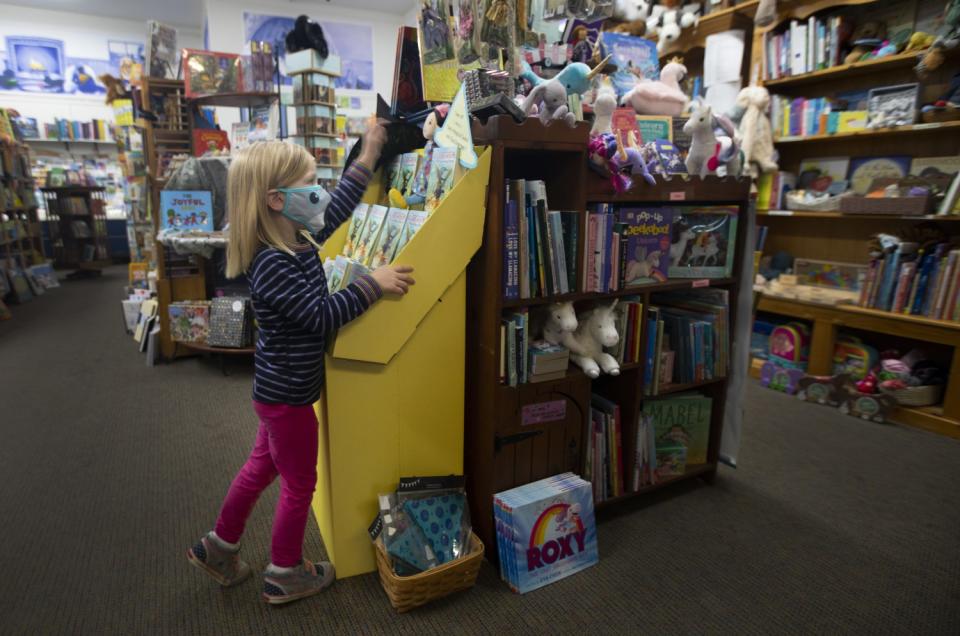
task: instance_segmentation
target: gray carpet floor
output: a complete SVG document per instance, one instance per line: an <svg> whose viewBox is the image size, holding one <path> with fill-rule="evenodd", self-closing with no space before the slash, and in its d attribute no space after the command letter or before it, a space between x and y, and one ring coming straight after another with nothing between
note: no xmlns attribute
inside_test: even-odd
<svg viewBox="0 0 960 636"><path fill-rule="evenodd" d="M251 369L239 363L224 378L214 362L194 358L149 369L121 325L122 269L112 268L100 280L72 282L14 310L15 319L0 325L0 633L10 634L503 633L659 633L680 634L861 633L960 634L960 442L913 429L867 423L752 386L745 397L747 420L738 470L723 468L715 484L687 484L604 515L599 526L600 564L587 571L522 597L509 592L491 566L485 564L475 589L400 617L393 612L374 574L342 580L322 596L282 608L270 608L260 601L258 580L224 591L186 564L185 549L213 523L221 497L252 444L256 422L250 403ZM255 511L244 541L244 555L258 569L267 561L270 521L278 490L273 486ZM307 555L322 555L318 532L308 527Z"/></svg>

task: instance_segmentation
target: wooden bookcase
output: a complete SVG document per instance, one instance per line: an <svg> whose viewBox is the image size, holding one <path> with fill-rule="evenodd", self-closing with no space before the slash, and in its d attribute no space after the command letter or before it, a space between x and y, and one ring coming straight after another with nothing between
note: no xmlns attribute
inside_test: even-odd
<svg viewBox="0 0 960 636"><path fill-rule="evenodd" d="M65 268L74 268L80 271L97 272L113 262L108 258L107 241L105 189L101 187L81 186L68 186L52 188L41 188L44 198L56 265ZM87 229L77 232L81 225Z"/></svg>
<svg viewBox="0 0 960 636"><path fill-rule="evenodd" d="M9 206L4 198L0 198L0 262L8 267L18 267L24 270L32 265L41 264L46 258L43 247L42 226L39 220L37 203L31 195L27 201L21 201L21 206ZM35 181L30 172L31 163L29 146L14 142L0 142L0 175L3 190L17 191L27 187L32 195L35 185Z"/></svg>
<svg viewBox="0 0 960 636"><path fill-rule="evenodd" d="M947 385L942 406L917 408L899 407L893 415L893 420L960 438L960 323L849 306L827 306L777 297L761 297L756 309L789 318L809 320L813 328L808 372L815 374L831 374L834 345L840 328L875 334L879 338L903 337L924 343L941 352L950 365L952 383ZM899 233L930 223L954 239L960 234L960 216L846 215L835 212L798 212L782 210L758 210L758 223L769 228L765 252L771 254L783 251L797 257L867 264L869 260L868 245L877 232ZM812 157L885 155L944 156L960 154L960 122L920 123L910 126L825 135L776 139L780 169L797 174L801 160ZM944 92L953 74L957 71L958 50L952 50L943 66L923 80L918 80L913 69L919 56L916 52L831 67L809 73L762 81L771 93L795 97L817 97L845 91L916 82L921 82L920 103L928 103ZM857 4L871 4L872 0L818 0L814 2L782 2L777 20L769 27L755 31L752 49L751 76L765 78L764 47L766 35L792 19L803 20L821 11Z"/></svg>
<svg viewBox="0 0 960 636"><path fill-rule="evenodd" d="M580 263L584 248L586 210L591 203L684 205L691 204L726 204L740 207L733 277L696 282L730 290L731 330L737 319L735 304L748 227L749 181L715 178L684 180L678 178L652 186L641 183L625 194L614 194L608 181L594 174L587 166L588 124L581 124L575 129L557 125L545 128L533 118L520 125L503 116L493 118L484 126L474 124L474 138L478 144L489 145L492 153L483 244L468 268L465 436L465 467L473 528L488 546L488 555L496 559L492 498L495 493L567 470L583 471L583 437L590 418L590 397L593 389L620 404L626 474L632 473L633 433L643 399L643 364L625 365L619 377L603 376L593 381L572 365L563 380L510 387L499 383L500 320L512 308L540 306L558 300L571 300L584 305L623 296L640 296L648 308L651 294L660 291L690 289L696 285L691 279L680 279L603 294L575 292L561 296L508 301L503 298L503 230L505 179L544 179L551 209L576 210L582 216L578 254ZM599 503L600 508L694 476L710 479L716 471L727 384L726 378L695 385L672 387L672 391L696 389L713 398L708 463L691 467L684 476ZM562 420L523 426L520 413L524 405L563 400L566 414Z"/></svg>

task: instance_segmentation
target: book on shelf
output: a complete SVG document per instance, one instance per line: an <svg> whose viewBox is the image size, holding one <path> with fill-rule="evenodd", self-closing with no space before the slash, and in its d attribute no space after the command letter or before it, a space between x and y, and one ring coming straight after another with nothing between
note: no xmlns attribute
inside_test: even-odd
<svg viewBox="0 0 960 636"><path fill-rule="evenodd" d="M529 311L523 309L503 318L501 322L501 350L505 355L501 356L502 366L501 382L509 386L516 386L529 382L530 360L528 356L528 351L530 347L530 330Z"/></svg>
<svg viewBox="0 0 960 636"><path fill-rule="evenodd" d="M528 353L528 362L529 382L534 383L556 380L565 377L569 363L569 350L559 345L555 345L542 340L530 342Z"/></svg>
<svg viewBox="0 0 960 636"><path fill-rule="evenodd" d="M640 363L641 341L643 328L643 304L641 299L628 297L620 300L617 307L618 315L617 329L620 336L618 343L611 353L621 365Z"/></svg>
<svg viewBox="0 0 960 636"><path fill-rule="evenodd" d="M427 182L426 199L424 209L428 212L432 212L437 208L444 197L452 190L459 173L458 149L456 147L446 148L435 147L432 153L430 172ZM402 168L402 160L398 169Z"/></svg>
<svg viewBox="0 0 960 636"><path fill-rule="evenodd" d="M576 289L576 255L579 227L579 216L577 212L552 210L548 208L544 181L511 179L506 183L506 202L504 206L503 294L507 300L565 294Z"/></svg>
<svg viewBox="0 0 960 636"><path fill-rule="evenodd" d="M670 251L669 278L716 278L729 277L732 272L735 253L736 233L738 222L738 208L734 206L684 206L674 215Z"/></svg>
<svg viewBox="0 0 960 636"><path fill-rule="evenodd" d="M380 233L372 248L367 264L372 270L392 262L401 238L403 228L409 210L401 208L389 208Z"/></svg>
<svg viewBox="0 0 960 636"><path fill-rule="evenodd" d="M675 384L688 384L713 380L726 377L730 363L731 349L730 340L729 291L724 289L700 289L681 292L668 292L656 294L651 300L656 304L648 308L646 330L646 351L644 373L644 395L655 396L663 389Z"/></svg>
<svg viewBox="0 0 960 636"><path fill-rule="evenodd" d="M634 464L631 479L631 489L635 492L641 488L657 483L656 475L657 457L656 451L655 432L652 415L639 413L634 440Z"/></svg>
<svg viewBox="0 0 960 636"><path fill-rule="evenodd" d="M922 316L933 319L955 321L960 320L960 306L957 301L960 284L960 249L953 249L949 243L944 242L918 247L916 243L904 242L895 248L889 249L869 263L866 277L860 291L858 306L908 315Z"/></svg>
<svg viewBox="0 0 960 636"><path fill-rule="evenodd" d="M365 221L356 241L356 244L352 253L346 255L361 263L367 263L372 256L373 252L389 211L388 207L381 205L371 205L368 209Z"/></svg>
<svg viewBox="0 0 960 636"><path fill-rule="evenodd" d="M804 74L833 67L841 63L841 54L846 39L852 29L849 19L844 16L832 15L830 16L810 16L806 21L792 20L787 28L779 33L771 31L765 36L764 47L765 79L772 80Z"/></svg>
<svg viewBox="0 0 960 636"><path fill-rule="evenodd" d="M621 412L620 405L594 393L591 398L591 406L585 457L584 476L592 485L594 492L594 501L599 502L626 494L623 453Z"/></svg>
<svg viewBox="0 0 960 636"><path fill-rule="evenodd" d="M657 457L656 477L659 482L665 477L681 475L689 465L707 464L711 422L712 398L696 392L678 394L656 399L644 400L641 413L650 417L653 425ZM686 465L678 471L681 462Z"/></svg>

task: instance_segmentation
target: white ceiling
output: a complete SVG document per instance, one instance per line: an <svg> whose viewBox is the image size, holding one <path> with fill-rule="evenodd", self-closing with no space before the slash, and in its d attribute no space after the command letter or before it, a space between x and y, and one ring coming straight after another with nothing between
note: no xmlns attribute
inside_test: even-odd
<svg viewBox="0 0 960 636"><path fill-rule="evenodd" d="M153 0L2 0L2 3L38 9L58 10L82 14L144 21L152 18L173 25L201 30L203 20L203 2L199 0L164 0L160 2ZM413 8L414 0L289 0L292 5L315 17L321 17L322 6L331 5L353 9L368 10L397 15L404 15ZM249 9L257 9L257 0L236 1L237 6ZM270 5L265 5L263 9L268 10Z"/></svg>

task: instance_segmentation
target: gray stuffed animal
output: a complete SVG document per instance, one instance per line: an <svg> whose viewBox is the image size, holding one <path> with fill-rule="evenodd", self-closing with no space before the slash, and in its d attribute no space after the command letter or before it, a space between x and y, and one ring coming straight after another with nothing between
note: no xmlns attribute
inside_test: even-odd
<svg viewBox="0 0 960 636"><path fill-rule="evenodd" d="M545 126L555 120L562 120L572 127L576 125L575 116L569 111L567 103L567 93L565 87L559 81L551 80L535 86L524 100L522 108L525 113L529 115L535 104L539 104L539 119Z"/></svg>

